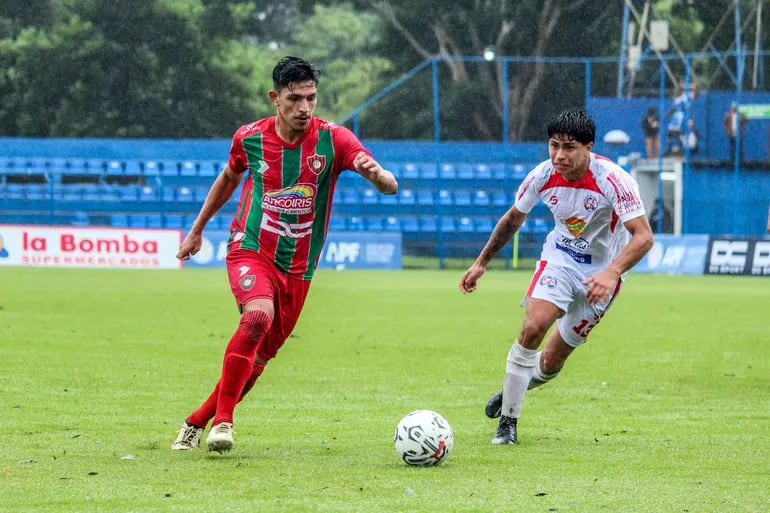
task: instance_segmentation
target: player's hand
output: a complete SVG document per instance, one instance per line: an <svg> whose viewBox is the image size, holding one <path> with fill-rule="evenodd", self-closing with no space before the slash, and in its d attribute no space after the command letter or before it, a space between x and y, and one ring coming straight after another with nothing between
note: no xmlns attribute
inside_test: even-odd
<svg viewBox="0 0 770 513"><path fill-rule="evenodd" d="M359 152L354 159L353 166L358 173L371 181L376 180L378 176L383 169L377 161L364 152Z"/></svg>
<svg viewBox="0 0 770 513"><path fill-rule="evenodd" d="M583 281L587 288L586 297L590 305L594 305L600 302L608 303L611 294L617 285L620 276L612 270L606 269L600 273Z"/></svg>
<svg viewBox="0 0 770 513"><path fill-rule="evenodd" d="M460 280L459 287L463 294L467 294L476 290L478 281L485 272L486 271L486 267L475 262L464 274Z"/></svg>
<svg viewBox="0 0 770 513"><path fill-rule="evenodd" d="M196 254L202 248L202 235L200 234L191 232L183 241L176 256L176 258L182 261L189 260L191 256Z"/></svg>

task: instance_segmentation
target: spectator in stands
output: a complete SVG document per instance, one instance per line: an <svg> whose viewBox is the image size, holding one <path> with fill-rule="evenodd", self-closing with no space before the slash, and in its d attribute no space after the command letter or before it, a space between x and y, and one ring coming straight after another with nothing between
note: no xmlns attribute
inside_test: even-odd
<svg viewBox="0 0 770 513"><path fill-rule="evenodd" d="M372 183L383 194L396 194L398 186L393 174L382 167L350 130L314 116L320 71L304 60L294 57L283 57L273 69L273 89L268 94L276 109L276 115L242 126L233 137L228 164L214 182L195 222L180 247L177 257L185 261L200 250L204 228L213 215L228 201L246 175L238 211L231 225L231 239L226 260L230 285L241 315L239 324L225 351L221 378L208 398L188 416L171 448L175 450L197 449L205 427L214 419L206 442L208 451L227 452L234 446L233 419L236 405L246 395L289 336L300 316L327 232L335 183L343 170L353 170Z"/></svg>
<svg viewBox="0 0 770 513"><path fill-rule="evenodd" d="M694 120L690 119L688 122L688 127L687 132L685 137L687 149L689 152L690 157L696 156L699 152L700 146L700 141L702 137L700 132L697 128L695 124Z"/></svg>
<svg viewBox="0 0 770 513"><path fill-rule="evenodd" d="M670 107L665 116L668 121L667 130L667 145L664 156L681 156L684 152L684 135L685 121L688 119L691 102L697 98L697 88L694 84L689 94L687 92L685 81L680 81L675 88L674 98L672 106Z"/></svg>
<svg viewBox="0 0 770 513"><path fill-rule="evenodd" d="M490 400L486 408L487 417L501 418L492 443L497 445L514 444L518 441L517 426L526 392L555 378L572 352L582 344L611 307L629 270L640 261L653 245L653 235L634 179L614 162L593 153L596 127L593 120L582 110L569 110L556 115L547 126L550 159L536 166L523 181L518 190L514 204L498 222L485 246L475 261L462 277L459 286L464 294L473 293L491 261L510 241L540 200L553 212L555 227L546 237L538 266L523 302L526 308L523 326L508 355L503 390ZM555 326L544 349L537 351L554 322Z"/></svg>
<svg viewBox="0 0 770 513"><path fill-rule="evenodd" d="M645 139L646 155L646 159L658 159L660 155L660 123L658 109L654 106L650 106L645 117L642 120L642 127Z"/></svg>
<svg viewBox="0 0 770 513"><path fill-rule="evenodd" d="M730 108L724 117L723 126L729 145L730 162L734 162L736 157L736 139L739 139L740 150L739 155L740 162L744 161L744 141L748 120L744 114L739 112L738 105L736 102L732 102ZM740 129L740 136L738 136Z"/></svg>

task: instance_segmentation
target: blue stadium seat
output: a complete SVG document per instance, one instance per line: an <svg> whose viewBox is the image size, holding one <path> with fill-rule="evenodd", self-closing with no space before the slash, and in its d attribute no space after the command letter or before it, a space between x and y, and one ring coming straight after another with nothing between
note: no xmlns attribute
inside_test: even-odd
<svg viewBox="0 0 770 513"><path fill-rule="evenodd" d="M456 169L454 165L450 163L444 163L440 165L439 177L443 180L453 180L457 179L457 173Z"/></svg>
<svg viewBox="0 0 770 513"><path fill-rule="evenodd" d="M425 217L421 217L419 220L420 232L437 232L438 230L437 219L433 216L427 216Z"/></svg>
<svg viewBox="0 0 770 513"><path fill-rule="evenodd" d="M481 233L491 233L494 227L494 221L489 217L485 216L475 217L474 227L475 231Z"/></svg>
<svg viewBox="0 0 770 513"><path fill-rule="evenodd" d="M438 192L438 205L448 206L453 204L452 196L450 190L443 189Z"/></svg>
<svg viewBox="0 0 770 513"><path fill-rule="evenodd" d="M179 176L198 176L198 166L196 162L190 161L183 161L179 166Z"/></svg>
<svg viewBox="0 0 770 513"><path fill-rule="evenodd" d="M347 228L346 218L342 216L338 216L332 215L330 222L330 231L345 231Z"/></svg>
<svg viewBox="0 0 770 513"><path fill-rule="evenodd" d="M493 174L492 170L489 165L485 164L478 164L473 167L473 175L474 179L481 180L490 180L493 178Z"/></svg>
<svg viewBox="0 0 770 513"><path fill-rule="evenodd" d="M168 202L170 203L176 201L176 188L166 186L161 189L161 200L164 202Z"/></svg>
<svg viewBox="0 0 770 513"><path fill-rule="evenodd" d="M461 217L457 222L457 232L474 232L474 226L473 222L470 217ZM442 221L442 227L443 225L443 220ZM444 220L448 218L443 218Z"/></svg>
<svg viewBox="0 0 770 513"><path fill-rule="evenodd" d="M525 164L518 163L513 165L512 172L510 176L513 180L518 181L524 179L529 171L530 167L523 165ZM533 167L535 166L530 166Z"/></svg>
<svg viewBox="0 0 770 513"><path fill-rule="evenodd" d="M150 202L158 200L158 194L156 190L149 186L144 186L140 188L139 200L145 202Z"/></svg>
<svg viewBox="0 0 770 513"><path fill-rule="evenodd" d="M110 217L110 226L123 228L128 227L128 217L124 214L112 214Z"/></svg>
<svg viewBox="0 0 770 513"><path fill-rule="evenodd" d="M457 178L461 180L471 180L475 178L474 168L469 164L465 163L461 163L457 165Z"/></svg>
<svg viewBox="0 0 770 513"><path fill-rule="evenodd" d="M119 191L119 187L111 185L98 185L98 192L100 201L120 201Z"/></svg>
<svg viewBox="0 0 770 513"><path fill-rule="evenodd" d="M495 206L510 206L510 203L505 191L497 190L498 191L493 191L491 199L491 204Z"/></svg>
<svg viewBox="0 0 770 513"><path fill-rule="evenodd" d="M398 218L394 216L389 216L384 219L383 224L383 230L388 231L400 231L401 227L400 222Z"/></svg>
<svg viewBox="0 0 770 513"><path fill-rule="evenodd" d="M146 227L147 223L147 216L144 214L132 214L128 216L128 223L129 227L138 228L142 228Z"/></svg>
<svg viewBox="0 0 770 513"><path fill-rule="evenodd" d="M365 217L364 220L364 227L366 231L383 231L383 219L380 217Z"/></svg>
<svg viewBox="0 0 770 513"><path fill-rule="evenodd" d="M173 176L177 176L179 173L179 166L177 161L171 160L162 160L158 162L160 168L161 176L166 176L168 177Z"/></svg>
<svg viewBox="0 0 770 513"><path fill-rule="evenodd" d="M454 194L454 204L458 206L467 206L471 205L472 201L471 196L471 192L467 189L457 189Z"/></svg>
<svg viewBox="0 0 770 513"><path fill-rule="evenodd" d="M76 159L73 161L71 161L71 168L74 170L79 168L75 167L82 165L80 169L84 169L86 174L94 176L100 176L105 174L107 168L105 160L99 159L83 159L81 162L80 159Z"/></svg>
<svg viewBox="0 0 770 513"><path fill-rule="evenodd" d="M391 172L396 178L400 178L402 169L400 164L396 162L380 162L381 166L385 169Z"/></svg>
<svg viewBox="0 0 770 513"><path fill-rule="evenodd" d="M13 183L5 184L5 194L8 199L15 199L17 200L24 199L26 195L26 189L24 184Z"/></svg>
<svg viewBox="0 0 770 513"><path fill-rule="evenodd" d="M205 200L207 196L209 191L209 187L197 187L193 189L193 193L194 201L201 203Z"/></svg>
<svg viewBox="0 0 770 513"><path fill-rule="evenodd" d="M396 205L398 201L397 195L389 194L381 194L377 193L379 205Z"/></svg>
<svg viewBox="0 0 770 513"><path fill-rule="evenodd" d="M108 175L119 176L124 174L124 168L122 163L118 161L113 160L106 163L106 174Z"/></svg>
<svg viewBox="0 0 770 513"><path fill-rule="evenodd" d="M478 206L489 206L491 202L489 195L486 190L479 189L474 192L472 203L475 205Z"/></svg>
<svg viewBox="0 0 770 513"><path fill-rule="evenodd" d="M176 201L183 202L194 202L195 198L192 189L188 187L181 187L176 190Z"/></svg>
<svg viewBox="0 0 770 513"><path fill-rule="evenodd" d="M360 194L357 188L351 187L341 187L335 196L335 199L338 203L346 205L358 205L361 201Z"/></svg>
<svg viewBox="0 0 770 513"><path fill-rule="evenodd" d="M378 195L374 190L370 188L363 189L361 203L365 205L373 205L378 203Z"/></svg>
<svg viewBox="0 0 770 513"><path fill-rule="evenodd" d="M132 202L138 201L139 197L139 187L132 185L128 185L124 186L119 186L119 193L121 201Z"/></svg>
<svg viewBox="0 0 770 513"><path fill-rule="evenodd" d="M142 169L142 173L146 176L161 176L162 172L160 165L157 161L149 160L151 161L145 161L141 163Z"/></svg>
<svg viewBox="0 0 770 513"><path fill-rule="evenodd" d="M50 185L46 184L27 184L25 188L25 198L29 200L37 200L50 199L51 189Z"/></svg>
<svg viewBox="0 0 770 513"><path fill-rule="evenodd" d="M549 232L551 228L548 222L545 218L539 217L533 218L533 229L534 233L540 233L540 234Z"/></svg>
<svg viewBox="0 0 770 513"><path fill-rule="evenodd" d="M421 177L417 165L413 163L407 163L402 166L401 173L401 177L406 180L415 180Z"/></svg>
<svg viewBox="0 0 770 513"><path fill-rule="evenodd" d="M417 191L417 204L423 206L430 206L435 204L434 196L432 191L425 189L421 189Z"/></svg>
<svg viewBox="0 0 770 513"><path fill-rule="evenodd" d="M405 232L415 232L419 231L419 226L418 221L416 216L402 216L400 222L401 230Z"/></svg>
<svg viewBox="0 0 770 513"><path fill-rule="evenodd" d="M200 161L199 164L199 176L206 177L213 177L218 175L224 168L226 163L221 162L217 161Z"/></svg>
<svg viewBox="0 0 770 513"><path fill-rule="evenodd" d="M440 223L440 231L445 232L453 232L457 231L456 226L455 219L450 216L442 216Z"/></svg>
<svg viewBox="0 0 770 513"><path fill-rule="evenodd" d="M364 230L364 223L361 217L356 216L348 218L347 227L348 230L356 231L360 231Z"/></svg>
<svg viewBox="0 0 770 513"><path fill-rule="evenodd" d="M144 174L144 170L141 161L137 160L127 160L123 162L123 174L127 176L140 176Z"/></svg>
<svg viewBox="0 0 770 513"><path fill-rule="evenodd" d="M73 226L80 226L78 227L90 226L91 222L89 217L87 213L81 210L73 212L73 213L70 219L70 224Z"/></svg>
<svg viewBox="0 0 770 513"><path fill-rule="evenodd" d="M429 180L438 178L438 171L437 167L435 163L422 163L418 165L419 171L419 178Z"/></svg>
<svg viewBox="0 0 770 513"><path fill-rule="evenodd" d="M147 225L145 225L149 228L163 228L163 217L159 214L152 214L147 216Z"/></svg>
<svg viewBox="0 0 770 513"><path fill-rule="evenodd" d="M183 228L183 216L180 214L167 214L164 219L164 224L166 228L173 229L179 229Z"/></svg>
<svg viewBox="0 0 770 513"><path fill-rule="evenodd" d="M95 184L83 184L81 191L81 199L84 201L100 201L102 193L101 187Z"/></svg>
<svg viewBox="0 0 770 513"><path fill-rule="evenodd" d="M416 203L416 199L414 191L410 189L404 189L399 191L397 195L399 204L404 205L413 205Z"/></svg>

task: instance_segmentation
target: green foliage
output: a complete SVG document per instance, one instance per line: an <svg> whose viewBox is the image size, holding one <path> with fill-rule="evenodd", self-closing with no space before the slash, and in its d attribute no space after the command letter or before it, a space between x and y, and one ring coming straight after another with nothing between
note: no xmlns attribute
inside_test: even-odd
<svg viewBox="0 0 770 513"><path fill-rule="evenodd" d="M299 327L236 412L236 448L232 454L174 453L168 449L183 419L210 391L219 374L224 348L238 318L222 271L128 271L0 268L0 333L0 384L3 391L0 469L0 512L262 512L593 512L643 513L678 512L760 513L767 510L767 462L770 458L768 381L770 358L766 309L770 299L770 280L763 278L632 275L613 309L553 382L528 394L519 430L520 446L501 447L488 444L496 425L482 415L483 403L499 388L509 348L523 317L518 305L531 273L489 271L474 294L463 297L456 288L461 272L318 272ZM455 451L446 464L436 468L410 468L398 460L392 445L393 430L402 415L422 407L442 412L456 431Z"/></svg>

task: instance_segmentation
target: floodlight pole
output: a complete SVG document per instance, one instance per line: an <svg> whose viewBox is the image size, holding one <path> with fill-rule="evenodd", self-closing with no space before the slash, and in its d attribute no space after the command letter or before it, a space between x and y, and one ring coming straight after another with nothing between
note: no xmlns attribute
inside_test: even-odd
<svg viewBox="0 0 770 513"><path fill-rule="evenodd" d="M628 30L631 12L628 3L624 1L624 5L623 22L621 40L621 48L618 72L617 93L616 91L617 98L623 98L623 88L625 81L625 70L628 57L627 56L629 48L628 47Z"/></svg>
<svg viewBox="0 0 770 513"><path fill-rule="evenodd" d="M740 0L734 0L735 41L736 53L736 92L735 101L738 106L735 141L733 184L732 232L733 236L738 233L739 217L738 207L740 204L740 170L742 147L742 123L740 109L740 103L743 84L744 66L744 56L742 40L742 28L740 4Z"/></svg>

